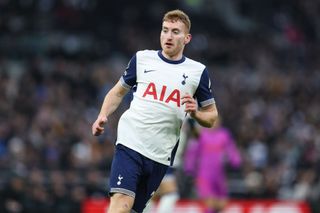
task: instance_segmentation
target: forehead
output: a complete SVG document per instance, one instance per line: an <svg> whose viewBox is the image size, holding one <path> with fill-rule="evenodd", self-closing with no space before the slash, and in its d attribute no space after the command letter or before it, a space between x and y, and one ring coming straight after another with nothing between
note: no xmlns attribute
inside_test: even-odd
<svg viewBox="0 0 320 213"><path fill-rule="evenodd" d="M186 30L186 26L185 25L182 21L178 20L170 20L166 21L163 21L162 27L165 28L172 29L176 28L174 29Z"/></svg>

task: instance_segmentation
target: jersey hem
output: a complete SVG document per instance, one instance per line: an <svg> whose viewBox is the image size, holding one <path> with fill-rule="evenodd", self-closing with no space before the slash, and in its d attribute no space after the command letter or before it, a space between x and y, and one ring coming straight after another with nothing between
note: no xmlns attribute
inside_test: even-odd
<svg viewBox="0 0 320 213"><path fill-rule="evenodd" d="M162 164L168 166L170 166L170 162L166 162L162 160L157 159L144 153L143 153L135 147L124 143L120 141L118 141L117 140L116 145L119 144L121 144L137 152L145 157L146 157L154 161Z"/></svg>

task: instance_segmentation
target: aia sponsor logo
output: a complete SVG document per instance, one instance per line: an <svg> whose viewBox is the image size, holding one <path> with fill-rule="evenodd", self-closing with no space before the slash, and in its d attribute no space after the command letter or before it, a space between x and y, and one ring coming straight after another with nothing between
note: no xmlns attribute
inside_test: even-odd
<svg viewBox="0 0 320 213"><path fill-rule="evenodd" d="M155 84L152 81L147 87L143 95L143 97L150 96L155 100L157 100L162 101L166 103L173 102L178 106L176 107L180 107L180 98L181 100L180 91L177 89L172 90L174 91L167 91L167 86L163 85L161 89L161 91L157 91Z"/></svg>

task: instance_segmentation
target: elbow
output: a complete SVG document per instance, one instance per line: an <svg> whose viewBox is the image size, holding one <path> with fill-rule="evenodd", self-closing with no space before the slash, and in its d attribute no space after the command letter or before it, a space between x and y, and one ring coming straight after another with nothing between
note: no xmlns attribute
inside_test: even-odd
<svg viewBox="0 0 320 213"><path fill-rule="evenodd" d="M212 120L211 124L210 122L210 127L209 128L215 127L217 125L218 121L218 115L216 115Z"/></svg>
<svg viewBox="0 0 320 213"><path fill-rule="evenodd" d="M217 123L218 119L218 113L216 112L214 112L209 120L205 126L205 127L210 128L215 127Z"/></svg>
<svg viewBox="0 0 320 213"><path fill-rule="evenodd" d="M212 127L214 127L218 124L219 120L219 118L218 113L216 113L213 120L213 124Z"/></svg>
<svg viewBox="0 0 320 213"><path fill-rule="evenodd" d="M211 123L211 122L209 123L208 123L204 125L203 126L207 128L211 128L215 125Z"/></svg>
<svg viewBox="0 0 320 213"><path fill-rule="evenodd" d="M215 127L218 123L219 118L218 111L215 105L211 108L213 109L210 111L207 128L211 128Z"/></svg>

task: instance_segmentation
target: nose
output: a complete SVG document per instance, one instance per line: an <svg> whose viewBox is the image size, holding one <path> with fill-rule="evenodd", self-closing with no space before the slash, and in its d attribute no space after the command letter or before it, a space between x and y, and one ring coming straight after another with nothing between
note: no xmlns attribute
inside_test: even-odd
<svg viewBox="0 0 320 213"><path fill-rule="evenodd" d="M170 41L173 37L173 33L171 32L170 32L169 31L167 39L168 38Z"/></svg>

